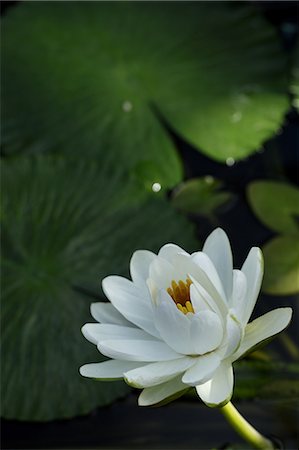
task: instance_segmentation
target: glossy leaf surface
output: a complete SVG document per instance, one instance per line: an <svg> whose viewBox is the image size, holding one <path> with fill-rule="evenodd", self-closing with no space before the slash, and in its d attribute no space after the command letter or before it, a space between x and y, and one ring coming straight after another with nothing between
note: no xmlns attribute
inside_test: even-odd
<svg viewBox="0 0 299 450"><path fill-rule="evenodd" d="M259 12L248 5L224 3L216 7L208 2L53 2L29 2L12 9L3 22L5 37L3 48L3 101L5 116L3 135L4 148L7 153L15 152L26 146L38 151L64 151L74 156L93 155L109 152L117 154L119 163L131 168L141 161L151 161L162 173L160 182L168 186L174 186L182 177L181 166L172 142L157 117L158 110L170 125L185 139L214 159L224 161L228 158L241 159L253 152L280 127L289 104L285 76L285 63L275 31L261 16Z"/></svg>

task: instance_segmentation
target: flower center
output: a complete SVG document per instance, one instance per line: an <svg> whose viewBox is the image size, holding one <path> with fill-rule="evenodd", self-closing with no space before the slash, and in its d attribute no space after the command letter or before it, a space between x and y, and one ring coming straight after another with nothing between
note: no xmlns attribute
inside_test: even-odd
<svg viewBox="0 0 299 450"><path fill-rule="evenodd" d="M178 282L172 279L171 287L167 288L167 292L172 298L176 305L179 310L185 314L190 313L195 313L191 302L190 295L190 286L192 282L188 276L186 281L179 280Z"/></svg>

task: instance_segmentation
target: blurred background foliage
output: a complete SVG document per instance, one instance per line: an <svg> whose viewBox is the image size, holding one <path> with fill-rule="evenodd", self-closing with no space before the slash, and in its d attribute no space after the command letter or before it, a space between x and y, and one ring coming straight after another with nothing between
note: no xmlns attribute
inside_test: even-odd
<svg viewBox="0 0 299 450"><path fill-rule="evenodd" d="M273 139L282 131L287 115L295 115L298 108L298 59L295 41L296 29L284 31L293 43L284 48L276 28L264 16L258 7L242 2L183 2L71 2L22 2L7 11L2 21L2 204L1 217L3 233L2 284L2 416L12 419L43 421L85 414L128 393L129 388L122 383L96 383L79 377L78 366L103 358L81 336L80 327L90 319L89 306L93 300L105 301L100 286L102 277L113 273L128 276L129 257L137 247L156 251L166 242L175 242L189 250L197 250L209 230L220 224L231 234L237 261L241 260L251 245L263 246L266 267L263 292L273 295L296 295L299 290L299 251L298 242L299 192L283 166ZM298 395L298 366L275 361L281 356L262 352L236 365L237 377L236 397L245 399L280 394L281 398L290 400ZM246 224L247 213L263 228L262 237ZM241 230L238 215L244 205L248 206ZM264 150L263 171L254 169ZM243 240L238 249L236 232Z"/></svg>

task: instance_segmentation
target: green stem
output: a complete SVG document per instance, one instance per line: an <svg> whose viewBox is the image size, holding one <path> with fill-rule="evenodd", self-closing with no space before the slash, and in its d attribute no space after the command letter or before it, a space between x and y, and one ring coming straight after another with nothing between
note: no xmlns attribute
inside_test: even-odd
<svg viewBox="0 0 299 450"><path fill-rule="evenodd" d="M254 448L262 450L273 450L274 448L273 443L262 435L246 421L243 417L233 405L230 401L223 407L219 408L227 420L241 437L251 444Z"/></svg>

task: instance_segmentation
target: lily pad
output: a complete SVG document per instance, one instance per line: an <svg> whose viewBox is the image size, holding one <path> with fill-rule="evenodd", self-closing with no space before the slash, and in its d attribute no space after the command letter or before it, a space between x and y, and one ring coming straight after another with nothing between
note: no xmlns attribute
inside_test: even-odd
<svg viewBox="0 0 299 450"><path fill-rule="evenodd" d="M298 225L299 209L299 188L283 182L271 181L255 181L249 185L247 193L248 195L249 202L254 212L261 222L269 228L275 231L283 233L297 233L299 229Z"/></svg>
<svg viewBox="0 0 299 450"><path fill-rule="evenodd" d="M265 274L263 284L263 291L269 294L280 295L291 295L299 292L299 233L294 235L284 236L279 236L273 239L263 247L263 251L265 260Z"/></svg>
<svg viewBox="0 0 299 450"><path fill-rule="evenodd" d="M182 183L174 190L172 197L172 202L175 207L180 210L189 213L199 214L209 216L213 215L218 208L225 205L232 199L233 195L232 193L222 190L222 183L218 180L217 180L212 177L209 176L205 177L192 179Z"/></svg>
<svg viewBox="0 0 299 450"><path fill-rule="evenodd" d="M6 418L24 420L51 420L85 414L100 405L104 405L127 393L128 389L122 382L106 383L89 381L80 377L77 369L84 363L101 360L101 356L81 335L80 328L85 322L92 321L89 312L90 303L101 297L100 280L108 274L128 275L129 258L136 248L157 249L166 242L173 241L190 248L197 248L192 235L193 227L175 212L169 203L154 195L140 196L126 174L114 167L87 163L73 165L64 161L44 156L38 159L20 158L3 162L3 209L2 214L3 230L2 325L2 415Z"/></svg>
<svg viewBox="0 0 299 450"><path fill-rule="evenodd" d="M187 140L211 157L221 161L244 158L255 150L280 127L289 104L285 76L285 60L275 31L261 16L257 9L248 5L224 3L216 6L207 2L69 2L24 2L9 12L3 21L3 110L5 115L2 136L5 153L18 152L24 147L39 151L63 151L78 157L110 153L117 155L120 164L130 168L142 161L152 161L163 173L162 185L173 186L182 178L182 169L173 144L157 118L156 111L160 112L171 126Z"/></svg>

